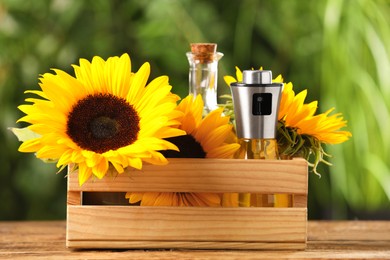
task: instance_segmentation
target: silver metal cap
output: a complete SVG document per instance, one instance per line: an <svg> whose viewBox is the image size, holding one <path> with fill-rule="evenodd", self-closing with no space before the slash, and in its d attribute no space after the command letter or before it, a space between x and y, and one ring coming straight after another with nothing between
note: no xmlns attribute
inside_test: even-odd
<svg viewBox="0 0 390 260"><path fill-rule="evenodd" d="M268 70L244 70L243 73L243 79L242 83L247 84L271 84L272 82L272 71Z"/></svg>
<svg viewBox="0 0 390 260"><path fill-rule="evenodd" d="M236 123L237 138L256 139L274 139L276 136L276 127L280 101L281 91L283 87L283 83L272 83L272 71L246 70L243 73L243 81L230 84L233 99Z"/></svg>

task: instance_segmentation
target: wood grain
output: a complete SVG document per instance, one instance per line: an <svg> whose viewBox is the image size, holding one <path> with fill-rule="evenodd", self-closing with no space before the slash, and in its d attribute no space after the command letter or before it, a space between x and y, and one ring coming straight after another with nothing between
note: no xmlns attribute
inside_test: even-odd
<svg viewBox="0 0 390 260"><path fill-rule="evenodd" d="M68 191L67 194L67 205L81 205L82 201L81 194L81 192L77 191Z"/></svg>
<svg viewBox="0 0 390 260"><path fill-rule="evenodd" d="M186 207L182 208L170 207L139 207L117 206L68 206L68 213L72 215L67 222L67 234L68 246L82 247L81 245L88 245L87 248L95 247L94 242L100 240L106 241L106 246L114 247L118 245L118 241L124 242L120 246L124 248L131 248L135 243L126 244L124 241L136 241L138 247L143 248L141 241L145 241L145 247L149 247L152 241L168 242L185 245L190 246L192 241L192 247L202 248L202 244L195 244L195 242L206 242L214 248L221 248L230 243L218 243L222 242L234 242L230 244L239 242L258 243L291 243L300 244L298 248L303 248L306 241L306 209L292 208L202 208ZM79 246L73 241L83 241ZM117 242L111 245L111 241ZM155 248L161 247L155 244ZM290 244L287 248L293 248Z"/></svg>
<svg viewBox="0 0 390 260"><path fill-rule="evenodd" d="M251 160L229 159L170 159L169 164L164 166L144 165L142 171L127 169L124 173L117 175L107 176L101 180L97 179L92 179L79 187L77 172L68 173L68 191L108 191L125 192L129 191L138 192L151 192L155 191L164 192L214 192L218 193L239 192L272 194L277 193L299 194L303 195L307 194L307 163L304 159L284 160Z"/></svg>
<svg viewBox="0 0 390 260"><path fill-rule="evenodd" d="M100 180L90 181L79 187L77 173L68 173L67 240L67 246L74 248L94 248L103 246L107 248L167 248L187 248L218 249L234 248L245 249L302 249L306 247L307 202L307 163L304 159L288 160L257 160L189 159L173 159L165 166L145 165L142 171L130 170L114 178L107 176ZM294 195L293 208L265 208L177 207L99 206L81 205L81 194L85 192L125 192L123 191L158 192L209 192L222 193L237 192L266 194L285 193Z"/></svg>
<svg viewBox="0 0 390 260"><path fill-rule="evenodd" d="M293 195L293 207L301 207L306 208L307 206L307 195Z"/></svg>
<svg viewBox="0 0 390 260"><path fill-rule="evenodd" d="M282 250L278 251L262 250L146 250L77 250L67 249L65 245L66 221L31 221L27 222L9 221L0 223L0 259L62 259L66 260L73 259L149 259L153 260L160 259L172 260L183 259L222 259L226 260L239 259L390 259L390 221L308 221L308 240L306 250Z"/></svg>
<svg viewBox="0 0 390 260"><path fill-rule="evenodd" d="M181 249L179 250L188 249L205 249L209 250L213 249L218 250L222 249L227 250L275 250L276 247L280 250L302 250L306 248L306 244L301 243L285 242L238 242L216 241L151 241L123 241L109 241L109 244L116 249L150 249L154 250L159 249ZM79 240L81 241L67 241L67 247L75 249L96 249L107 248L108 241L101 240L91 241Z"/></svg>

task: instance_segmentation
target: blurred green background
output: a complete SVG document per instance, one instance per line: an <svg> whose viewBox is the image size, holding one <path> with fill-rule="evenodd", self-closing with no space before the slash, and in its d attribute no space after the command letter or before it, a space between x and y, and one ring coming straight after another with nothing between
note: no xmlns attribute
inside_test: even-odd
<svg viewBox="0 0 390 260"><path fill-rule="evenodd" d="M38 77L52 68L58 68L73 74L70 64L78 63L79 58L91 59L95 54L105 58L127 52L131 56L133 68L138 69L145 60L151 62L152 78L161 75L168 75L176 93L183 97L188 93L188 63L185 55L191 42L218 42L218 50L225 54L219 64L219 94L229 93L228 89L222 79L222 75L234 75L236 65L243 69L263 67L273 71L275 76L281 73L287 82L292 81L296 92L308 89L307 101L319 100L319 111L323 112L332 106L348 120L348 128L353 134L353 138L343 144L325 148L334 157L330 159L334 166L321 168L322 178L311 174L309 178L309 219L390 219L390 1L384 0L263 1L247 0L238 1L178 0L129 1L115 0L39 0L35 1L15 0L0 0L0 220L51 219L65 219L66 191L65 171L56 175L57 169L52 165L45 164L30 154L17 153L19 143L6 127L21 126L14 122L23 115L16 107L24 102L24 90L38 89Z"/></svg>

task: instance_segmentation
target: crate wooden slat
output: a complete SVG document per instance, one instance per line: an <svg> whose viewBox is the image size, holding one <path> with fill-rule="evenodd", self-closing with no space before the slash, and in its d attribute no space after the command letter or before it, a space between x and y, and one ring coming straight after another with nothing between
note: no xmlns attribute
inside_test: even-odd
<svg viewBox="0 0 390 260"><path fill-rule="evenodd" d="M171 248L228 249L302 249L306 248L307 202L307 161L299 159L281 161L273 160L203 159L170 159L170 163L165 166L145 165L142 171L129 170L115 177L107 176L101 180L92 180L79 187L77 173L68 174L67 246L71 248ZM234 208L210 207L157 207L81 205L82 192L105 192L103 191L116 192L132 191L137 192L214 192L218 193L241 192L271 194L280 193L293 194L293 208L248 208L238 207Z"/></svg>
<svg viewBox="0 0 390 260"><path fill-rule="evenodd" d="M110 192L114 191L121 192L130 190L136 192L156 191L167 192L245 192L254 193L258 192L267 193L283 193L306 194L307 184L307 165L306 161L298 159L290 160L250 160L228 159L170 159L170 163L164 166L144 165L143 170L128 169L125 173L114 176L108 176L101 180L91 180L80 187L78 181L77 175L72 173L69 177L68 190L75 191L105 191ZM261 171L261 177L258 176Z"/></svg>

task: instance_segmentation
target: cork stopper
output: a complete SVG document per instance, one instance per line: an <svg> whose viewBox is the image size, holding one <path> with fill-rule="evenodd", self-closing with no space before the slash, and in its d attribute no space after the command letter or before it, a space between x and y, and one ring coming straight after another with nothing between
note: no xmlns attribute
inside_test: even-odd
<svg viewBox="0 0 390 260"><path fill-rule="evenodd" d="M216 53L217 48L217 44L213 43L190 43L192 55L193 53L194 55L194 59L199 60L200 63L209 63L213 61L214 60L214 56Z"/></svg>

